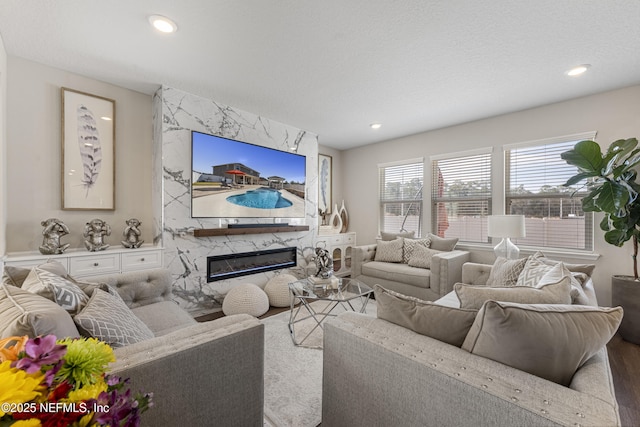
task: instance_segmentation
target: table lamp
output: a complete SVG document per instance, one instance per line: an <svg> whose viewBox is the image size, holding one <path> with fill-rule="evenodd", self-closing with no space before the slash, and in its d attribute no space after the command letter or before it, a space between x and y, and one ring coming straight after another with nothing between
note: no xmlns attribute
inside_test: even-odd
<svg viewBox="0 0 640 427"><path fill-rule="evenodd" d="M503 239L499 244L495 246L494 251L497 257L503 257L507 259L518 259L519 255L519 248L511 242L510 238L526 237L524 215L492 215L488 217L488 237L499 237Z"/></svg>

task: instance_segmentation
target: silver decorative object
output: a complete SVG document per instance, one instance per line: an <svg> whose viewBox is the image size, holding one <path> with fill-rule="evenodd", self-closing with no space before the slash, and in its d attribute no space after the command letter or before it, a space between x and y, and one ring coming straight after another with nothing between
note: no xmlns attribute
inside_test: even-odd
<svg viewBox="0 0 640 427"><path fill-rule="evenodd" d="M111 227L104 221L100 219L94 219L85 224L84 235L85 239L84 244L88 251L99 251L107 249L110 245L105 243L104 237L111 235Z"/></svg>
<svg viewBox="0 0 640 427"><path fill-rule="evenodd" d="M322 279L330 279L333 275L333 261L330 255L328 250L320 247L315 247L315 256L316 270L315 277Z"/></svg>
<svg viewBox="0 0 640 427"><path fill-rule="evenodd" d="M126 221L127 226L123 232L124 240L121 242L124 247L129 248L139 248L145 241L140 239L141 232L139 228L141 226L141 222L137 218L132 218Z"/></svg>
<svg viewBox="0 0 640 427"><path fill-rule="evenodd" d="M69 229L62 221L56 218L49 218L49 219L42 221L41 224L44 228L42 233L43 235L43 242L39 249L41 253L46 255L61 254L71 245L69 244L60 244L60 238L68 234L69 234Z"/></svg>

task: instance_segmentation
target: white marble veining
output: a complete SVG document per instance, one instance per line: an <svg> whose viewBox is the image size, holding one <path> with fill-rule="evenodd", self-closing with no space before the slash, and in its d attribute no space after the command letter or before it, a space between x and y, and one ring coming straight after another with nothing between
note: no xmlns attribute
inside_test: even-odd
<svg viewBox="0 0 640 427"><path fill-rule="evenodd" d="M263 286L269 278L281 272L271 272L206 283L206 256L294 246L298 248L298 268L292 273L302 275L306 264L305 258L312 253L313 237L317 232L317 162L318 150L317 135L172 88L163 87L154 95L154 193L156 197L153 202L156 215L156 243L164 246L164 265L171 270L174 278L174 293L179 304L196 315L219 310L223 295L235 285L248 282ZM198 238L193 236L193 230L201 228L219 228L229 222L236 222L233 218L212 219L200 218L191 218L190 197L191 175L191 134L192 130L247 142L286 151L297 142L298 153L306 156L305 217L303 221L291 219L290 223L309 225L309 231L247 235L235 235ZM271 218L252 219L242 218L241 223L271 223L276 221Z"/></svg>

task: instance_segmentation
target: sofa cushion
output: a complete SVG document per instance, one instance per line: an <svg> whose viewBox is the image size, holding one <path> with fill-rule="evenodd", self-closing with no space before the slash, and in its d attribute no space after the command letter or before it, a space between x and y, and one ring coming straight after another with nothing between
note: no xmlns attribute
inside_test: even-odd
<svg viewBox="0 0 640 427"><path fill-rule="evenodd" d="M458 347L462 345L476 317L477 310L469 310L446 307L388 290L379 285L375 285L374 290L377 308L377 317L407 328L415 332Z"/></svg>
<svg viewBox="0 0 640 427"><path fill-rule="evenodd" d="M439 253L444 252L425 247L418 246L420 247L416 247L408 261L408 265L412 267L430 269L433 256Z"/></svg>
<svg viewBox="0 0 640 427"><path fill-rule="evenodd" d="M427 239L411 239L403 238L403 263L408 263L417 248L428 248L430 244L430 239L426 238Z"/></svg>
<svg viewBox="0 0 640 427"><path fill-rule="evenodd" d="M0 287L0 338L26 335L30 337L52 334L59 338L68 337L76 338L80 336L76 327L69 313L55 303L43 297L17 287L2 283Z"/></svg>
<svg viewBox="0 0 640 427"><path fill-rule="evenodd" d="M105 342L114 347L120 347L155 337L153 333L125 304L122 299L116 297L100 289L95 289L92 296L82 311L73 319L81 332L86 335L93 337Z"/></svg>
<svg viewBox="0 0 640 427"><path fill-rule="evenodd" d="M542 305L509 303L489 301L480 310L461 348L474 354L488 358L565 386L569 385L574 374L586 361L603 348L615 333L620 323L623 313L621 308L604 308L568 305Z"/></svg>
<svg viewBox="0 0 640 427"><path fill-rule="evenodd" d="M175 330L197 323L195 319L173 301L163 301L158 303L142 306L131 309L132 313L138 318L152 331L155 336L165 335Z"/></svg>
<svg viewBox="0 0 640 427"><path fill-rule="evenodd" d="M415 232L414 231L406 232L401 232L395 233L380 231L381 240L386 241L390 241L394 240L398 238L414 238L415 234Z"/></svg>
<svg viewBox="0 0 640 427"><path fill-rule="evenodd" d="M422 288L429 288L430 284L431 270L413 267L400 263L390 263L384 262L372 261L362 264L362 274L366 276L407 284Z"/></svg>
<svg viewBox="0 0 640 427"><path fill-rule="evenodd" d="M433 249L443 251L453 251L459 239L457 238L442 238L429 232L428 237L431 242L430 247Z"/></svg>
<svg viewBox="0 0 640 427"><path fill-rule="evenodd" d="M516 286L518 278L524 268L528 258L524 258L515 260L509 260L503 257L498 257L495 261L489 275L486 285L493 287L503 287Z"/></svg>
<svg viewBox="0 0 640 427"><path fill-rule="evenodd" d="M380 240L377 242L376 251L374 259L375 261L395 263L399 263L403 261L403 238L399 238L391 241L384 241Z"/></svg>
<svg viewBox="0 0 640 427"><path fill-rule="evenodd" d="M543 277L561 262L551 263L546 263L541 259L544 257L540 251L528 258L523 269L518 278L516 286L526 286L537 287ZM586 275L580 272L574 273L570 272L564 263L562 263L566 269L565 272L570 278L571 282L571 295L573 304L584 305L589 305L589 300L582 288Z"/></svg>
<svg viewBox="0 0 640 427"><path fill-rule="evenodd" d="M89 300L87 296L76 284L64 277L67 271L63 269L53 272L42 266L36 266L31 271L22 284L22 289L42 296L56 303L73 315L79 312Z"/></svg>
<svg viewBox="0 0 640 427"><path fill-rule="evenodd" d="M493 288L484 286L468 285L458 283L454 285L454 289L461 303L461 308L479 309L485 302L490 300L537 304L572 304L571 291L570 274L566 269L562 263L560 263L545 275L540 281L537 287L522 286L504 287Z"/></svg>

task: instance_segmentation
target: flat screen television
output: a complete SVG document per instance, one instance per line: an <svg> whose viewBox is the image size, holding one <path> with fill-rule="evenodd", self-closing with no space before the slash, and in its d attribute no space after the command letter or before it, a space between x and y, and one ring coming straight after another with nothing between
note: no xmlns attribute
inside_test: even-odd
<svg viewBox="0 0 640 427"><path fill-rule="evenodd" d="M295 153L279 150L213 135L192 131L192 167L191 216L196 218L305 218L306 156Z"/></svg>

